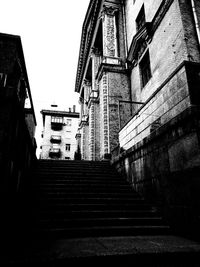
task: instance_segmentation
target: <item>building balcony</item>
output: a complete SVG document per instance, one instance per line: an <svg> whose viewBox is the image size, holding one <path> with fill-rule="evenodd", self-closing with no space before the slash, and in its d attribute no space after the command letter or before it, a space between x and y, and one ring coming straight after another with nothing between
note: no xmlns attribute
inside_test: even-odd
<svg viewBox="0 0 200 267"><path fill-rule="evenodd" d="M61 141L61 136L59 135L52 135L50 139L51 143L60 143Z"/></svg>
<svg viewBox="0 0 200 267"><path fill-rule="evenodd" d="M58 121L51 121L51 129L57 131L62 130L63 124L64 123L60 121L56 122Z"/></svg>
<svg viewBox="0 0 200 267"><path fill-rule="evenodd" d="M59 158L61 154L61 152L60 148L50 148L49 152L49 156L53 158L54 157Z"/></svg>

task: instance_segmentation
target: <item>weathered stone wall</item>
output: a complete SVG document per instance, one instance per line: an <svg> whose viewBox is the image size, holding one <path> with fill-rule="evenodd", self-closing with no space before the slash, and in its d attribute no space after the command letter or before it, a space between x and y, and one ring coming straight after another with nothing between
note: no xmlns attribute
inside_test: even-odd
<svg viewBox="0 0 200 267"><path fill-rule="evenodd" d="M141 80L139 68L139 63L132 71L131 77L132 91L132 99L140 101L145 102L164 81L176 68L184 60L188 60L187 50L184 38L184 35L181 17L178 2L174 1L171 5L165 16L154 34L151 42L149 45L149 51L151 71L152 77L143 89L141 85Z"/></svg>
<svg viewBox="0 0 200 267"><path fill-rule="evenodd" d="M198 215L198 211L200 207L199 195L200 185L199 175L200 157L200 147L199 138L200 130L199 126L200 120L200 112L199 107L190 107L150 135L113 160L114 165L128 180L138 192L151 202L159 202L164 209L166 218L175 227L179 229L183 228L189 230L190 223L195 225Z"/></svg>
<svg viewBox="0 0 200 267"><path fill-rule="evenodd" d="M125 2L125 6L126 24L127 37L128 49L129 49L134 35L136 34L136 25L135 21L139 12L141 10L143 3L145 6L145 13L146 21L148 22L152 21L153 17L155 16L156 12L162 1L163 0L137 0L133 5L133 1L131 0L126 0Z"/></svg>
<svg viewBox="0 0 200 267"><path fill-rule="evenodd" d="M162 3L170 3L152 35L147 45L150 57L151 77L147 84L142 88L139 65L140 59L134 58L131 74L132 101L140 101L145 104L134 107L137 112L119 133L120 146L124 152L113 158L113 163L120 172L124 174L135 189L150 201L157 201L163 205L166 217L170 223L178 228L185 227L189 230L189 225L195 225L198 215L197 211L200 207L198 193L200 189L200 182L198 177L200 162L200 145L199 141L200 131L200 109L192 105L199 105L199 65L190 61L199 62L199 48L190 2L185 0L163 1L139 0L134 3L130 0L126 0L125 8L127 25L128 48L131 48L131 44L136 31L135 20L144 2L145 13L147 22L155 21L155 14ZM200 5L195 1L198 14Z"/></svg>
<svg viewBox="0 0 200 267"><path fill-rule="evenodd" d="M120 103L120 108L118 111L118 106L119 102L117 101L121 100L130 101L130 90L128 77L126 74L120 73L114 73L110 72L108 75L109 83L109 116L109 127L110 131L109 132L110 139L109 141L110 145L110 149L111 153L112 151L119 143L119 131L122 126L130 119L131 115L131 103L121 102Z"/></svg>
<svg viewBox="0 0 200 267"><path fill-rule="evenodd" d="M120 146L124 149L128 149L132 146L136 144L146 137L151 133L153 125L157 122L158 127L163 125L169 121L174 117L186 109L190 104L190 99L185 65L181 64L171 77L168 78L158 89L152 97L140 108L138 112L124 127L119 133L119 138Z"/></svg>

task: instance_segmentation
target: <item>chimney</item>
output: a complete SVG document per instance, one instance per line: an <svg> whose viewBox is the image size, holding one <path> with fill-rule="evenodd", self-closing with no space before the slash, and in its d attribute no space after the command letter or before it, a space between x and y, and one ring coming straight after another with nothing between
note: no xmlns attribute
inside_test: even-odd
<svg viewBox="0 0 200 267"><path fill-rule="evenodd" d="M76 105L73 105L73 111L75 114L76 110Z"/></svg>

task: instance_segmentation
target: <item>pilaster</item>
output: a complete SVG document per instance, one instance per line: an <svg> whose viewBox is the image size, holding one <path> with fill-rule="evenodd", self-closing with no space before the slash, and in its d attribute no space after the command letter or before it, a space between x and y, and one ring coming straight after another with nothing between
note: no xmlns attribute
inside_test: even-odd
<svg viewBox="0 0 200 267"><path fill-rule="evenodd" d="M101 141L100 139L101 147L101 157L104 158L104 156L110 153L109 136L109 117L108 98L108 74L105 72L104 72L101 80L100 99L101 106L100 107L100 112L101 116L100 123L100 131Z"/></svg>
<svg viewBox="0 0 200 267"><path fill-rule="evenodd" d="M116 12L118 12L118 7L116 6L104 5L102 13L103 34L103 54L104 56L113 57L118 57L117 38L116 19Z"/></svg>

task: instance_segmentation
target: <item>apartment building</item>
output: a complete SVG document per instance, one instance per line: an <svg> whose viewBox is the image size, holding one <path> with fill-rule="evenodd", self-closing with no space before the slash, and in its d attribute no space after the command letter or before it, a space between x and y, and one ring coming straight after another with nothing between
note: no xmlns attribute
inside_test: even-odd
<svg viewBox="0 0 200 267"><path fill-rule="evenodd" d="M76 110L75 105L67 111L59 111L56 105L52 105L51 109L47 110L42 110L41 112L43 119L43 126L41 151L40 158L43 159L53 159L70 160L74 160L74 155L77 149L77 144L76 135L78 130L79 118L79 114Z"/></svg>

